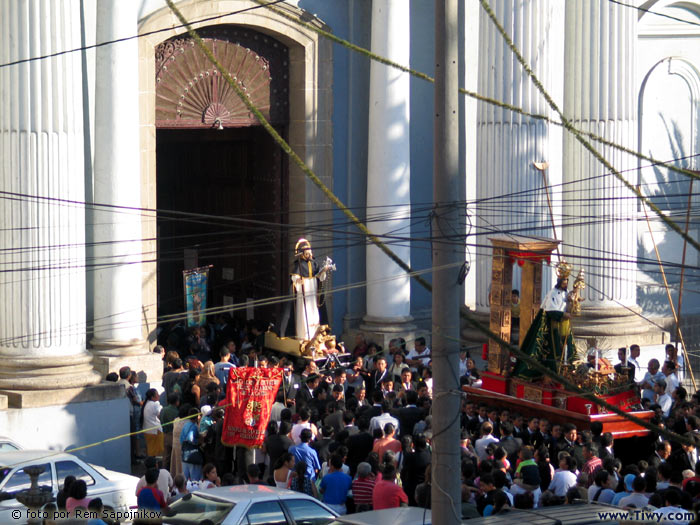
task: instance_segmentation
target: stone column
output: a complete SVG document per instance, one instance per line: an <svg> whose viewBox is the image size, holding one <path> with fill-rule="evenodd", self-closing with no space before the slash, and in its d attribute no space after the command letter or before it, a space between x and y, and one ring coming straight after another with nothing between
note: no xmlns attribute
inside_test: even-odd
<svg viewBox="0 0 700 525"><path fill-rule="evenodd" d="M373 61L370 67L369 127L367 189L367 221L369 229L390 245L392 250L410 265L410 241L391 243L391 239L382 238L383 234L410 238L410 162L409 103L410 75ZM392 337L412 338L415 327L411 324L410 307L410 279L405 272L374 245L368 245L366 254L367 314L359 328L368 334L368 338L385 346ZM372 0L371 48L373 52L402 64L409 64L410 38L408 29L410 20L409 10L403 0Z"/></svg>
<svg viewBox="0 0 700 525"><path fill-rule="evenodd" d="M574 322L574 332L577 338L596 338L588 343L604 348L615 347L642 340L629 340L629 336L647 332L650 325L637 316L635 259L637 244L637 232L635 218L637 202L633 195L570 134L566 134L564 142L564 180L567 191L563 206L567 225L563 229L564 243L563 250L574 267L573 276L581 265L585 268L587 284L581 317ZM637 150L637 100L635 88L635 71L636 11L604 0L570 0L566 2L565 79L564 113L578 129L595 133L613 142ZM634 180L636 161L633 157L611 148L593 142L594 147L626 178ZM623 336L620 341L612 341L613 336Z"/></svg>
<svg viewBox="0 0 700 525"><path fill-rule="evenodd" d="M140 177L138 65L138 43L136 38L97 48L96 55L94 188L94 202L98 203L94 211L93 230L95 263L94 282L94 337L90 342L96 357L96 366L102 373L128 363L133 368L136 361L132 356L148 354L148 347L143 332L141 252ZM110 41L137 34L138 5L134 2L118 0L99 0L97 4L97 42Z"/></svg>
<svg viewBox="0 0 700 525"><path fill-rule="evenodd" d="M0 68L0 188L6 192L0 210L0 336L0 388L14 390L39 390L81 387L99 382L100 377L92 371L91 356L86 350L85 305L85 198L83 128L83 103L81 57L79 53L70 53L52 58ZM70 0L61 2L0 2L0 62L6 63L80 47L80 1Z"/></svg>
<svg viewBox="0 0 700 525"><path fill-rule="evenodd" d="M551 129L546 122L525 117L506 109L479 102L477 113L477 204L471 212L477 216L475 233L481 234L477 239L482 248L477 247L476 304L477 312L486 313L489 309L489 292L491 269L491 250L486 247L488 234L514 233L526 236L553 237L542 176L533 166L533 162L550 161L549 184L558 177L559 168L552 161L550 151ZM478 92L536 114L550 115L550 109L509 48L486 13L481 10L479 28L479 69ZM553 82L552 69L553 55L557 53L553 40L559 30L550 0L532 0L527 2L504 0L491 4L497 17L540 80L550 90ZM517 289L521 271L516 268L513 287Z"/></svg>

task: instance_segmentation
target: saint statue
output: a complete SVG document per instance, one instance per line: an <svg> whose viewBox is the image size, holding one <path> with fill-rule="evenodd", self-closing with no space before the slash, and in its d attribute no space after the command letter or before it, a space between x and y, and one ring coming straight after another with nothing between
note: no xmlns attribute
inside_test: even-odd
<svg viewBox="0 0 700 525"><path fill-rule="evenodd" d="M291 274L292 284L295 296L295 310L296 338L305 341L312 339L315 335L320 323L318 298L319 282L325 281L328 270L332 268L332 262L327 258L322 268L314 258L309 240L301 238L295 246L295 260Z"/></svg>
<svg viewBox="0 0 700 525"><path fill-rule="evenodd" d="M529 355L554 372L559 371L562 365L574 362L576 351L571 330L570 321L574 298L580 302L578 294L568 294L568 279L571 272L571 266L562 260L557 266L557 284L545 295L539 310L522 342L521 350ZM522 361L517 361L513 371L513 375L524 379L537 379L543 376L540 372L531 368L528 364ZM577 291L582 287L583 276L579 274L580 281Z"/></svg>

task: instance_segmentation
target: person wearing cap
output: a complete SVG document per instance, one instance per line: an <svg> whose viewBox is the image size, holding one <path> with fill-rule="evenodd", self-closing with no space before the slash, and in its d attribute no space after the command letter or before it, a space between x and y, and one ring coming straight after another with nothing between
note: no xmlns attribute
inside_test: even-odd
<svg viewBox="0 0 700 525"><path fill-rule="evenodd" d="M628 473L623 477L624 485L624 490L616 493L611 503L612 505L619 506L622 499L632 495L633 491L633 483L636 475L632 473Z"/></svg>
<svg viewBox="0 0 700 525"><path fill-rule="evenodd" d="M320 323L318 297L318 282L326 280L328 266L321 267L313 257L310 242L302 237L295 246L295 260L291 274L291 278L296 298L295 321L297 339L307 341L313 337Z"/></svg>

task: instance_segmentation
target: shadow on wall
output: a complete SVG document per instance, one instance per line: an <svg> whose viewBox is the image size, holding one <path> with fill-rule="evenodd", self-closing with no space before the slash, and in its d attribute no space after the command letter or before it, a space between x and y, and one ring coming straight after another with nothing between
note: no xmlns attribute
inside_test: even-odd
<svg viewBox="0 0 700 525"><path fill-rule="evenodd" d="M638 304L642 307L644 315L672 317L667 294L648 227L640 204L639 238L637 251L638 259L638 268L646 278L644 283L638 280ZM695 182L692 187L687 176L680 174L659 166L653 166L653 180L645 181L643 193L670 218L685 230L689 193L696 194L700 189L700 182ZM652 210L647 209L656 244L661 258L674 305L677 310L680 286L682 255L684 247L684 239L661 223ZM697 251L688 244L686 251L681 317L700 313L700 270ZM692 169L692 158L685 145L687 142L677 122L667 120L664 115L657 115L664 126L671 158L676 159L674 165L681 168ZM691 210L688 233L691 238L698 239L698 221L692 216L696 199L693 195L690 202ZM658 157L651 148L646 154Z"/></svg>

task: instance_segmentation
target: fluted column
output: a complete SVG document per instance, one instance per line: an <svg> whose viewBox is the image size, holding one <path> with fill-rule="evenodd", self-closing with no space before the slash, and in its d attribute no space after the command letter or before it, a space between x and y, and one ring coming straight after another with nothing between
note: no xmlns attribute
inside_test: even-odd
<svg viewBox="0 0 700 525"><path fill-rule="evenodd" d="M51 58L0 68L0 189L5 192L0 209L0 388L15 390L40 390L86 386L100 381L91 364L92 356L86 351L85 304L85 244L84 191L83 104L81 59L79 53L70 53ZM0 3L0 62L7 63L80 47L80 0L57 1L16 1Z"/></svg>
<svg viewBox="0 0 700 525"><path fill-rule="evenodd" d="M542 174L534 168L533 162L550 162L549 184L559 176L560 169L550 158L550 127L546 122L522 116L509 110L479 102L477 120L477 201L473 212L476 216L478 243L484 248L477 248L476 306L478 311L488 312L492 254L487 237L505 232L528 236L553 237ZM478 92L536 114L550 115L550 109L486 13L481 10L479 27L480 35ZM552 55L557 52L552 46L553 33L562 30L553 18L553 9L550 0L535 0L524 2L517 0L504 0L492 3L494 12L527 62L548 90L552 90Z"/></svg>
<svg viewBox="0 0 700 525"><path fill-rule="evenodd" d="M570 134L566 134L564 142L564 179L567 191L564 207L564 249L575 267L583 266L587 274L586 301L583 305L583 316L575 324L576 336L590 335L602 337L640 332L639 318L633 313L636 303L636 274L633 262L636 254L637 236L635 219L636 199L623 185ZM636 151L637 137L637 110L635 86L635 39L637 14L634 9L613 4L605 0L568 0L566 4L565 78L564 112L578 129L594 133ZM614 149L593 142L594 147L626 178L634 180L635 158Z"/></svg>
<svg viewBox="0 0 700 525"><path fill-rule="evenodd" d="M367 222L371 231L381 237L384 233L410 238L410 160L409 105L410 75L373 61L370 68L370 85L367 193ZM410 322L410 279L402 269L375 246L369 244L366 257L367 274L367 313L361 328L368 332L389 331L401 332L407 329L401 325ZM372 9L371 48L373 52L402 64L409 64L410 38L408 29L410 21L409 10L404 0L373 0ZM391 243L392 250L410 265L410 242Z"/></svg>
<svg viewBox="0 0 700 525"><path fill-rule="evenodd" d="M141 205L140 194L141 183L139 141L138 44L136 38L97 48L96 56L94 201L99 204L94 211L95 270L94 277L94 339L90 342L97 355L132 355L146 352L147 348L142 331L141 219L138 209ZM97 42L103 42L137 35L138 2L118 0L99 0L97 4Z"/></svg>

